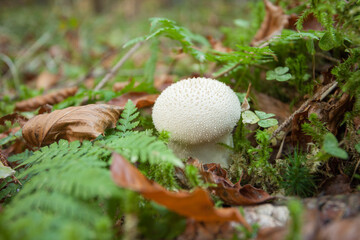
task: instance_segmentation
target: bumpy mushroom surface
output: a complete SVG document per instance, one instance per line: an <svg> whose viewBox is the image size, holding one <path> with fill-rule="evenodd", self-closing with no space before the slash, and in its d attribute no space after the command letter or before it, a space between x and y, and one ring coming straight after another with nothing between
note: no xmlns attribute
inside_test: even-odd
<svg viewBox="0 0 360 240"><path fill-rule="evenodd" d="M241 107L238 98L231 88L219 81L207 78L192 78L183 80L171 85L163 91L154 104L152 116L155 127L159 131L165 130L170 132L170 141L169 145L178 157L182 158L193 157L197 158L204 163L219 163L226 168L229 163L228 159L229 151L217 143L224 143L228 145L232 145L232 141L231 132L238 121L240 117Z"/></svg>

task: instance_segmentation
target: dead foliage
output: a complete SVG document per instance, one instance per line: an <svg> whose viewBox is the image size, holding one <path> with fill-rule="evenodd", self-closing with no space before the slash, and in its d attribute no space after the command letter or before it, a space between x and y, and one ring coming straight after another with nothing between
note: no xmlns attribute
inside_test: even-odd
<svg viewBox="0 0 360 240"><path fill-rule="evenodd" d="M284 28L288 25L288 21L289 17L285 14L283 10L280 6L276 6L273 4L268 0L264 0L265 8L266 12L265 17L262 23L260 28L254 37L251 43L252 46L257 46L261 44L261 43L270 39L276 35L279 35Z"/></svg>
<svg viewBox="0 0 360 240"><path fill-rule="evenodd" d="M18 138L19 139L16 139L14 143L2 150L3 155L6 157L7 157L13 154L17 154L23 152L25 148L24 140L23 142L22 139ZM20 127L14 127L2 133L0 133L0 139L6 138L7 137L11 134L15 134L16 132L20 130ZM0 147L1 148L5 147L3 146L5 145L1 146Z"/></svg>
<svg viewBox="0 0 360 240"><path fill-rule="evenodd" d="M38 89L42 89L47 90L49 89L57 83L60 78L60 76L49 72L47 71L43 71L36 79L36 88Z"/></svg>
<svg viewBox="0 0 360 240"><path fill-rule="evenodd" d="M198 222L192 219L188 219L187 222L185 230L181 235L176 238L176 240L186 240L190 239L195 240L210 240L225 239L229 239L233 236L234 230L234 228L231 222L218 223L206 222Z"/></svg>
<svg viewBox="0 0 360 240"><path fill-rule="evenodd" d="M117 121L122 110L120 107L103 104L92 104L87 106L72 107L36 116L29 120L23 127L23 137L29 145L39 147L48 145L61 139L65 139L70 141L81 140L79 141L88 140L92 140L104 133L105 129L115 127Z"/></svg>
<svg viewBox="0 0 360 240"><path fill-rule="evenodd" d="M115 105L121 107L125 107L126 103L130 100L135 104L138 109L139 109L151 106L154 104L159 94L149 94L145 92L130 92L122 95L109 101L108 104L113 105Z"/></svg>
<svg viewBox="0 0 360 240"><path fill-rule="evenodd" d="M169 86L174 83L174 76L172 75L166 74L162 74L162 75L155 77L154 82L154 86L157 90L161 92L167 88Z"/></svg>
<svg viewBox="0 0 360 240"><path fill-rule="evenodd" d="M351 192L350 179L349 177L343 174L340 174L333 177L326 179L326 180L320 187L322 193L326 195L331 195L346 194Z"/></svg>
<svg viewBox="0 0 360 240"><path fill-rule="evenodd" d="M116 82L113 86L113 91L117 92L122 90L123 89L127 86L130 85L131 81L127 81L123 82ZM139 86L140 83L139 82L135 82L134 84L134 88L135 87Z"/></svg>
<svg viewBox="0 0 360 240"><path fill-rule="evenodd" d="M35 110L41 106L46 104L53 105L58 103L71 96L75 95L78 89L77 87L70 87L72 88L67 88L59 90L55 92L47 94L42 96L38 96L33 98L22 101L16 103L15 108L14 110L23 112L26 111L31 111Z"/></svg>
<svg viewBox="0 0 360 240"><path fill-rule="evenodd" d="M29 120L27 118L23 116L18 113L13 113L4 116L0 118L0 124L1 126L5 126L5 122L8 121L12 122L10 124L19 123L21 127L22 126Z"/></svg>
<svg viewBox="0 0 360 240"><path fill-rule="evenodd" d="M191 192L184 191L174 192L167 190L155 182L151 181L144 176L139 170L120 155L114 152L112 156L113 158L111 168L111 172L113 180L118 186L138 192L146 198L166 207L167 208L181 215L198 221L207 222L221 222L234 221L242 223L246 227L251 228L236 208L215 208L206 190L198 188Z"/></svg>
<svg viewBox="0 0 360 240"><path fill-rule="evenodd" d="M310 13L304 20L302 30L306 31L307 30L317 30L321 31L325 29L321 26L321 25L317 20L314 14ZM293 30L297 30L295 24L298 20L299 18L300 17L295 14L291 14L289 17L289 21L288 28Z"/></svg>
<svg viewBox="0 0 360 240"><path fill-rule="evenodd" d="M337 135L339 124L341 123L344 116L345 112L351 110L353 100L349 94L342 92L340 88L325 90L328 86L326 85L318 87L314 95L318 93L322 93L316 98L312 101L300 112L294 115L294 118L292 122L292 131L291 138L293 142L308 143L311 141L311 138L303 133L301 125L308 121L310 114L315 113L318 117L320 121L326 123L327 129L335 135ZM333 91L332 95L328 99L326 97Z"/></svg>
<svg viewBox="0 0 360 240"><path fill-rule="evenodd" d="M188 161L199 169L200 173L206 182L209 183L216 184L216 187L208 187L216 196L220 197L222 201L226 204L231 205L250 205L262 203L268 201L275 199L264 191L260 189L255 188L249 184L242 186L240 185L240 181L234 184L227 178L227 172L218 164L213 163L209 164L202 164L197 160L192 159L193 160Z"/></svg>
<svg viewBox="0 0 360 240"><path fill-rule="evenodd" d="M207 38L211 45L214 50L220 52L231 52L234 51L230 48L223 45L222 41L214 39L211 35L207 36Z"/></svg>
<svg viewBox="0 0 360 240"><path fill-rule="evenodd" d="M275 114L275 118L277 118L280 122L284 122L291 114L289 104L284 103L277 99L262 93L258 92L254 93L254 94L256 98L256 102L255 104L259 110L263 111L267 113L271 113Z"/></svg>
<svg viewBox="0 0 360 240"><path fill-rule="evenodd" d="M275 5L268 0L264 0L266 14L264 19L259 29L253 39L251 43L252 46L259 46L264 42L269 40L275 36L281 34L283 29L288 29L297 30L295 24L299 18L297 14L286 15L281 7ZM318 22L316 18L313 14L309 14L303 23L303 30L324 30L320 23Z"/></svg>

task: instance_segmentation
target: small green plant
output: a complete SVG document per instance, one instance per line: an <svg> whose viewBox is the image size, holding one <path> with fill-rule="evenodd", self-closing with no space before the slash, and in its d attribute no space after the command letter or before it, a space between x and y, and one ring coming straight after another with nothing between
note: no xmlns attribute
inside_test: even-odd
<svg viewBox="0 0 360 240"><path fill-rule="evenodd" d="M194 166L190 164L191 165L186 165L185 170L185 174L190 185L192 187L204 186L205 185L203 180L201 178L199 174L199 173L198 169Z"/></svg>
<svg viewBox="0 0 360 240"><path fill-rule="evenodd" d="M253 147L248 150L248 153L250 157L250 165L248 169L248 174L253 177L251 180L253 183L261 185L265 189L269 189L269 186L273 186L273 187L278 185L280 179L277 173L275 168L269 161L271 155L272 149L270 146L270 140L269 142L270 134L265 130L257 130L255 137L259 147Z"/></svg>
<svg viewBox="0 0 360 240"><path fill-rule="evenodd" d="M270 114L260 111L256 111L255 109L255 114L253 111L247 110L242 113L242 121L245 125L247 123L251 124L255 124L257 123L260 127L265 128L267 128L275 126L278 124L278 121L274 118L275 114L269 113Z"/></svg>
<svg viewBox="0 0 360 240"><path fill-rule="evenodd" d="M343 159L347 159L348 157L348 156L347 152L339 147L339 145L338 141L335 136L331 133L327 133L324 138L323 147L324 152L325 152L335 157L337 157Z"/></svg>
<svg viewBox="0 0 360 240"><path fill-rule="evenodd" d="M273 70L268 71L266 74L266 79L269 80L276 80L281 82L286 81L287 81L292 78L292 76L289 72L288 74L289 68L287 67L278 67Z"/></svg>
<svg viewBox="0 0 360 240"><path fill-rule="evenodd" d="M306 165L307 160L306 155L302 153L296 148L293 154L288 156L286 159L285 165L286 167L282 176L281 186L285 191L286 195L294 195L302 197L308 197L312 195L315 189L315 184L313 178L311 175L309 170Z"/></svg>
<svg viewBox="0 0 360 240"><path fill-rule="evenodd" d="M115 185L111 178L109 168L111 152L116 151L132 162L138 162L138 168L151 178L169 188L177 188L174 177L174 166L183 166L182 162L167 148L163 141L158 140L147 131L139 132L133 130L138 124L136 118L138 114L134 104L130 100L125 108L116 131L109 135L101 137L93 142L85 141L81 143L77 141L70 143L64 140L39 149L33 153L27 151L9 158L9 162L15 162L19 165L15 174L22 184L22 186L13 182L10 177L5 178L1 184L0 198L6 202L6 210L0 215L0 226L5 226L7 221L13 223L8 228L0 232L0 238L9 239L21 238L26 239L36 239L40 235L47 239L69 239L69 236L73 236L77 239L111 239L113 222L118 220L122 215L115 217L114 213L120 213L126 207L118 204L123 203L131 203L135 205L141 205L139 201L134 202L131 196Z"/></svg>
<svg viewBox="0 0 360 240"><path fill-rule="evenodd" d="M302 129L305 134L311 136L315 144L316 143L319 148L322 144L324 140L324 136L329 132L326 128L325 125L325 123L321 122L318 117L315 113L312 113L311 115L310 113L309 120L311 122L302 124Z"/></svg>

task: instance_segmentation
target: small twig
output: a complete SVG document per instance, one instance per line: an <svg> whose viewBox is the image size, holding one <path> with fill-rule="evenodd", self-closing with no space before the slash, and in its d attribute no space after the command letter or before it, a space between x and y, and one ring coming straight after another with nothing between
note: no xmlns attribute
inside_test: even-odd
<svg viewBox="0 0 360 240"><path fill-rule="evenodd" d="M248 87L245 98L247 99L249 97L252 84L251 85L251 81L248 86Z"/></svg>
<svg viewBox="0 0 360 240"><path fill-rule="evenodd" d="M319 99L321 101L331 92L337 87L338 83L336 82L326 90L321 95Z"/></svg>
<svg viewBox="0 0 360 240"><path fill-rule="evenodd" d="M275 159L279 159L283 151L283 149L285 141L287 134L288 133L285 133L283 138L277 154Z"/></svg>
<svg viewBox="0 0 360 240"><path fill-rule="evenodd" d="M105 76L96 86L94 89L94 90L98 90L102 88L110 79L114 77L116 73L129 57L131 57L131 55L135 53L135 51L145 42L143 41L142 41L133 46L117 63Z"/></svg>
<svg viewBox="0 0 360 240"><path fill-rule="evenodd" d="M270 140L273 138L291 123L292 120L294 119L295 115L305 110L306 107L313 101L321 96L322 98L324 95L324 93L330 94L328 93L332 92L328 90L336 87L337 85L337 81L330 83L323 88L326 89L315 94L309 99L300 106L292 115L275 130L271 136L269 140Z"/></svg>
<svg viewBox="0 0 360 240"><path fill-rule="evenodd" d="M352 176L350 180L350 182L351 184L357 171L360 164L360 158L357 162L353 172Z"/></svg>

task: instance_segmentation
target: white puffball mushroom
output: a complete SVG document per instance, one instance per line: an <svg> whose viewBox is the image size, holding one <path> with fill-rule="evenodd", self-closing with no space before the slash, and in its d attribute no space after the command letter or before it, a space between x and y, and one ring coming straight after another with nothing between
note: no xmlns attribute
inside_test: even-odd
<svg viewBox="0 0 360 240"><path fill-rule="evenodd" d="M166 131L170 132L170 137L169 146L179 158L184 158L193 157L198 159L203 163L219 163L224 167L228 167L229 163L229 149L217 143L223 143L227 145L233 146L231 133L236 124L240 120L241 108L240 103L237 96L232 89L225 84L216 80L208 78L190 78L173 84L164 90L157 99L154 105L152 116L155 127L158 131Z"/></svg>

